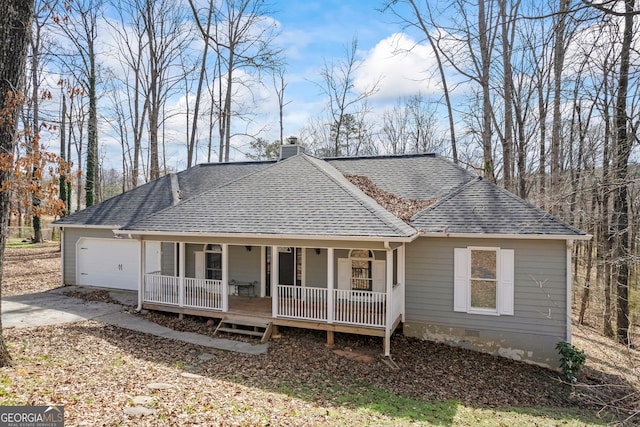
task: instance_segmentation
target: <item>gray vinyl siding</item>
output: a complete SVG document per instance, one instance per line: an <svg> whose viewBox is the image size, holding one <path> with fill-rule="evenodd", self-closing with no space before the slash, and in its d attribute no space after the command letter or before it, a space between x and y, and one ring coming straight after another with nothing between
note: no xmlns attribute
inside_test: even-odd
<svg viewBox="0 0 640 427"><path fill-rule="evenodd" d="M524 240L460 239L420 238L407 245L406 258L406 322L432 323L477 331L488 330L553 336L562 339L566 333L566 241ZM493 316L453 312L454 248L463 248L468 246L479 246L498 247L502 249L513 249L515 254L514 269L514 315Z"/></svg>
<svg viewBox="0 0 640 427"><path fill-rule="evenodd" d="M63 263L62 267L63 283L66 285L76 285L76 248L78 240L82 237L97 238L114 238L114 235L111 229L76 228L64 227L64 246Z"/></svg>
<svg viewBox="0 0 640 427"><path fill-rule="evenodd" d="M306 265L306 286L310 287L325 288L327 287L327 249L320 249L320 253L318 255L315 249L307 248L309 249L305 249Z"/></svg>
<svg viewBox="0 0 640 427"><path fill-rule="evenodd" d="M177 274L176 268L177 262L177 253L176 248L177 244L173 242L161 242L161 274L169 276L176 276Z"/></svg>
<svg viewBox="0 0 640 427"><path fill-rule="evenodd" d="M248 283L256 281L260 284L261 276L261 248L257 246L252 247L251 251L247 251L245 246L240 246L230 245L228 248L228 265L229 271L228 280L230 281L234 280L243 283ZM256 288L256 292L260 291Z"/></svg>

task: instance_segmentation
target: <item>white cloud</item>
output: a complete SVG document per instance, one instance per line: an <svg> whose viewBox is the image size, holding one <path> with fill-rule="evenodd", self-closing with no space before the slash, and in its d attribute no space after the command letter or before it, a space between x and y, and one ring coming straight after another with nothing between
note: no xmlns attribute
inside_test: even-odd
<svg viewBox="0 0 640 427"><path fill-rule="evenodd" d="M438 82L429 78L436 63L433 53L430 47L417 42L404 33L396 33L377 43L375 47L366 52L357 72L356 86L357 90L364 90L371 87L379 80L379 89L374 98L393 99L403 96L420 93L427 94L439 91Z"/></svg>

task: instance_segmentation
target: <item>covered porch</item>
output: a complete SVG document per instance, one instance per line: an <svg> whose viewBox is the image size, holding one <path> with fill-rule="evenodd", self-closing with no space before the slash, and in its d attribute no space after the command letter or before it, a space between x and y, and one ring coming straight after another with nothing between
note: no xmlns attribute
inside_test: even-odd
<svg viewBox="0 0 640 427"><path fill-rule="evenodd" d="M289 246L218 242L148 241L143 239L140 305L149 309L225 319L236 318L269 320L272 325L327 330L330 342L334 331L384 337L384 353L390 355L390 336L404 316L404 244L400 242L360 242L329 246L301 245L297 242L286 242Z"/></svg>

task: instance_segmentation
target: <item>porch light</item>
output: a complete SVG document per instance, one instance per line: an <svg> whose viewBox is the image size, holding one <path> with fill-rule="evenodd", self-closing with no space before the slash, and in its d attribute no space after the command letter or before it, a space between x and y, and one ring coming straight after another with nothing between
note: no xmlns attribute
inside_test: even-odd
<svg viewBox="0 0 640 427"><path fill-rule="evenodd" d="M245 246L246 249L249 253L252 249L252 246Z"/></svg>
<svg viewBox="0 0 640 427"><path fill-rule="evenodd" d="M315 248L315 253L318 255L320 255L321 249L319 248Z"/></svg>

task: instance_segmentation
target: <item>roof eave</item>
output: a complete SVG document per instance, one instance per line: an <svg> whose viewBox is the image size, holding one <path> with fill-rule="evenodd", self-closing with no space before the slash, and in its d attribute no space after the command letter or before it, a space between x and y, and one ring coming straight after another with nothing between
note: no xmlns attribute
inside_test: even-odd
<svg viewBox="0 0 640 427"><path fill-rule="evenodd" d="M107 229L111 230L121 227L121 224L116 224L96 225L88 224L58 223L54 222L50 225L61 228L69 228L92 229Z"/></svg>
<svg viewBox="0 0 640 427"><path fill-rule="evenodd" d="M139 230L113 229L115 235L140 236L173 236L196 237L226 238L259 239L278 239L301 240L317 240L340 241L348 240L355 241L364 241L387 242L389 241L407 243L414 241L421 234L415 233L410 236L352 236L346 235L342 236L330 235L309 235L287 234L246 233L220 233L160 231Z"/></svg>
<svg viewBox="0 0 640 427"><path fill-rule="evenodd" d="M585 241L590 240L593 236L589 234L577 235L545 234L523 234L507 233L503 234L495 233L466 233L444 232L420 232L420 237L436 237L459 238L481 238L504 239L542 240L574 240Z"/></svg>

